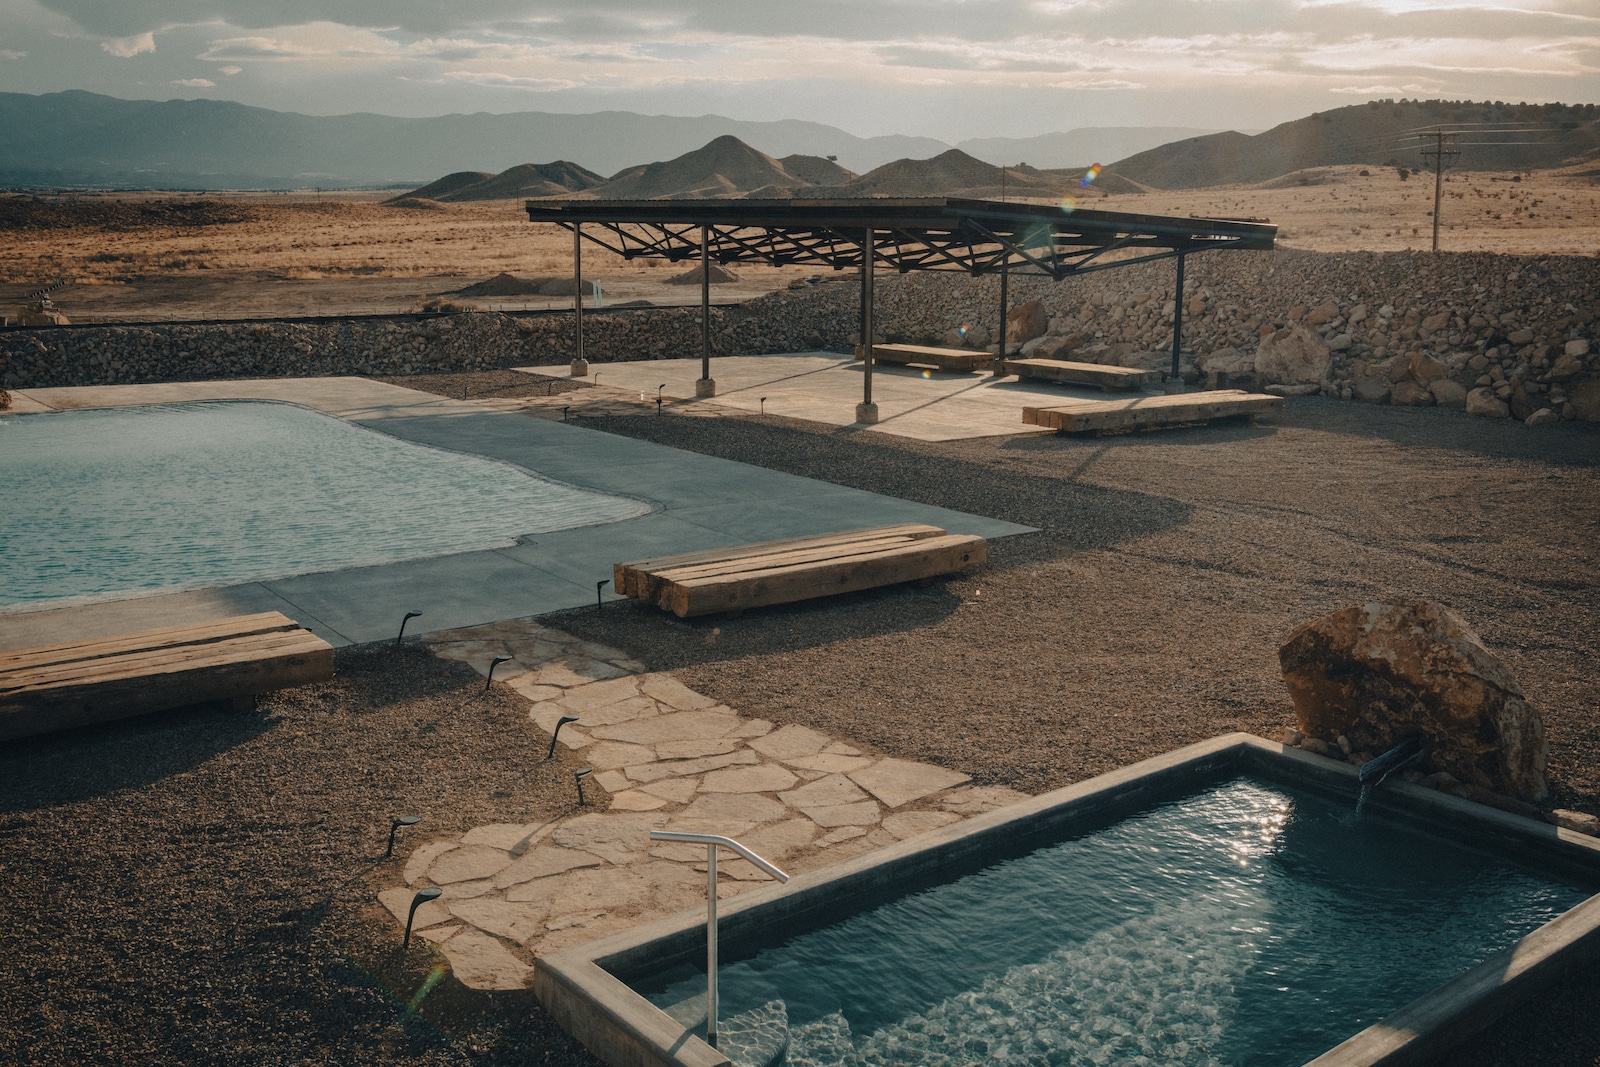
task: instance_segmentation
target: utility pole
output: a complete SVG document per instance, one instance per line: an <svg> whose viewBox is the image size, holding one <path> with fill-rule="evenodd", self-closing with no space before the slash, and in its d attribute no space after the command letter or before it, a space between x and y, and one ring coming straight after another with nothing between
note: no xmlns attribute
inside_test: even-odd
<svg viewBox="0 0 1600 1067"><path fill-rule="evenodd" d="M1435 196L1433 216L1432 252L1437 253L1439 249L1439 236L1440 214L1442 202L1442 175L1448 165L1452 165L1459 156L1458 135L1437 130L1433 134L1434 142L1432 146L1424 144L1422 152L1425 159L1431 158L1435 171Z"/></svg>

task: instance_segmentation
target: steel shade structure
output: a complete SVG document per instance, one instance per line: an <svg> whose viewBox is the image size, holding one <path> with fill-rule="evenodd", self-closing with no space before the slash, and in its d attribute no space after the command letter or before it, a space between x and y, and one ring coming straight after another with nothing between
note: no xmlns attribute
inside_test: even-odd
<svg viewBox="0 0 1600 1067"><path fill-rule="evenodd" d="M1183 218L1101 211L1064 206L944 197L791 200L528 200L525 206L531 222L551 223L573 231L576 250L581 236L629 260L638 258L861 270L862 278L862 331L866 377L863 412L876 416L871 400L872 344L871 276L878 269L1001 275L1000 354L995 370L1001 373L1005 351L1006 283L1011 273L1062 279L1077 274L1173 257L1178 259L1178 285L1174 323L1173 374L1177 375L1183 259L1190 253L1219 249L1272 250L1277 227L1254 220ZM713 394L709 371L709 280L702 278L702 381ZM581 321L581 295L574 307Z"/></svg>

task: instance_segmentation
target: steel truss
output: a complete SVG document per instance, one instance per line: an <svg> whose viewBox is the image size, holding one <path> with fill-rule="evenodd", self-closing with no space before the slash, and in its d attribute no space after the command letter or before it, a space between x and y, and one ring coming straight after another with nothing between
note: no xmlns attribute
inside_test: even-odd
<svg viewBox="0 0 1600 1067"><path fill-rule="evenodd" d="M1252 221L1165 217L953 198L917 199L629 201L597 200L530 200L525 204L530 220L578 230L590 241L628 259L657 258L673 262L701 259L703 227L711 260L723 264L802 265L841 270L862 268L866 230L875 230L873 262L876 268L898 271L944 271L980 275L1003 272L1056 278L1214 249L1272 249L1277 227Z"/></svg>

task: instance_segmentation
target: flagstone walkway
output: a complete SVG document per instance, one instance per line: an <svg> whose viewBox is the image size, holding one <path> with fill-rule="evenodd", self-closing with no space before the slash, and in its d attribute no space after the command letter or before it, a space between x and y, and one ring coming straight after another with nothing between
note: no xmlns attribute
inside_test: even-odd
<svg viewBox="0 0 1600 1067"><path fill-rule="evenodd" d="M543 824L495 824L420 844L409 856L400 885L380 891L379 898L402 925L416 890L438 885L443 895L418 909L414 929L442 947L460 981L479 989L522 988L531 973L530 959L705 903L707 855L703 846L649 841L651 829L668 829L729 835L791 873L803 872L1023 799L1015 790L972 786L966 776L935 766L876 756L804 726L748 718L613 650L522 619L425 636L435 654L469 663L485 675L494 656L510 656L494 675L531 701L530 720L549 734L563 715L577 716L560 731L559 743L579 753L609 797L605 805ZM768 878L743 859L719 857L719 900L764 882Z"/></svg>

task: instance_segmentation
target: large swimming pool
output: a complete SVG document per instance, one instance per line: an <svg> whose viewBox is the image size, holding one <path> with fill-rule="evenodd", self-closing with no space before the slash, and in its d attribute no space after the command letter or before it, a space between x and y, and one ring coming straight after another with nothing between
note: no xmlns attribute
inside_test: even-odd
<svg viewBox="0 0 1600 1067"><path fill-rule="evenodd" d="M228 401L10 416L0 420L0 480L4 517L0 525L0 613L236 583L506 546L523 536L632 518L652 510L644 501L567 486L508 463L411 443L297 406L270 402Z"/></svg>
<svg viewBox="0 0 1600 1067"><path fill-rule="evenodd" d="M952 1067L977 1063L1037 1067L1060 1064L1232 1065L1270 1067L1303 1063L1586 899L1590 888L1532 871L1384 817L1353 814L1353 794L1346 803L1243 777L873 908L720 967L721 1019L732 1029L752 1015L787 1026L790 1067ZM705 972L687 966L631 984L684 1021L704 1011Z"/></svg>

